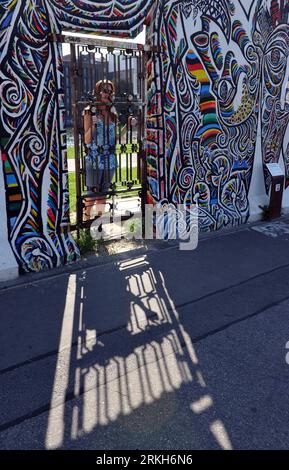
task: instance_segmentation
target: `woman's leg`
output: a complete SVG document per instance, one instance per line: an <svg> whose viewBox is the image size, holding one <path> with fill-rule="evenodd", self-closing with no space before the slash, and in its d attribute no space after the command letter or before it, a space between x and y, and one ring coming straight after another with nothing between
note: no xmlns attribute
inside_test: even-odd
<svg viewBox="0 0 289 470"><path fill-rule="evenodd" d="M106 198L101 196L102 197L97 198L95 202L96 202L96 209L97 215L101 216L101 215L105 213L106 203Z"/></svg>
<svg viewBox="0 0 289 470"><path fill-rule="evenodd" d="M96 214L100 216L105 212L106 198L104 195L100 194L104 192L103 186L104 188L104 181L105 171L102 169L98 169L98 186L97 191L99 194L96 199L95 203L96 207Z"/></svg>
<svg viewBox="0 0 289 470"><path fill-rule="evenodd" d="M84 221L87 221L91 220L91 212L93 207L95 203L96 198L94 197L86 197L84 201L85 205L84 212Z"/></svg>
<svg viewBox="0 0 289 470"><path fill-rule="evenodd" d="M90 157L88 154L85 159L85 184L87 188L92 188L94 185L94 171L92 162Z"/></svg>
<svg viewBox="0 0 289 470"><path fill-rule="evenodd" d="M88 154L85 159L85 184L88 191L92 191L94 190L95 182L95 175L96 171L93 166L92 162L93 158L90 154ZM91 211L93 207L95 201L95 197L88 197L84 199L84 218L83 216L84 221L89 221L91 218Z"/></svg>

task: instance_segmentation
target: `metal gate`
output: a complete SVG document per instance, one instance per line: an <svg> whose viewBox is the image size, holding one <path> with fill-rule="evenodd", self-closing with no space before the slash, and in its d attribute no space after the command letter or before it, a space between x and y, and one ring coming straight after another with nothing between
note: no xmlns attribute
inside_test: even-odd
<svg viewBox="0 0 289 470"><path fill-rule="evenodd" d="M148 47L132 43L92 39L67 36L62 36L62 42L70 43L70 51L69 76L65 75L65 84L67 95L71 97L71 108L70 103L65 103L68 110L68 116L71 109L73 128L75 157L76 191L76 223L72 228L82 228L89 227L91 223L98 215L89 213L88 221L86 207L99 199L107 198L110 202L123 197L138 196L141 200L141 207L144 207L146 195L146 164L144 142L146 91L146 62L149 51ZM93 91L96 83L113 83L114 93L113 105L116 117L113 142L106 140L107 125L102 138L95 132L93 142L95 154L103 156L106 152L110 155L114 155L115 161L114 172L109 167L102 170L102 180L106 180L102 188L88 184L88 171L89 151L84 141L84 124L83 113L86 108L95 112L99 104ZM96 164L93 168L94 176L99 171Z"/></svg>

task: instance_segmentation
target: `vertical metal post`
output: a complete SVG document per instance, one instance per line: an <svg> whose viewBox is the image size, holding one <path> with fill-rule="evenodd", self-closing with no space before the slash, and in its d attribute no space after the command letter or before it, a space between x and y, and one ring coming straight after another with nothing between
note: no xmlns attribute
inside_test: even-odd
<svg viewBox="0 0 289 470"><path fill-rule="evenodd" d="M139 150L141 159L141 202L142 216L143 222L145 219L145 207L147 199L147 148L145 131L146 121L146 101L147 79L147 52L143 51L143 53L141 56L142 65L141 78L141 99L142 103L141 124L141 137L139 146ZM143 236L145 236L145 228L143 223Z"/></svg>
<svg viewBox="0 0 289 470"><path fill-rule="evenodd" d="M72 108L73 118L74 140L75 162L76 184L76 216L77 236L79 239L79 231L83 221L83 211L81 193L81 176L80 163L79 140L78 117L78 95L77 91L78 79L78 72L77 65L76 48L74 44L70 44L71 58L72 80Z"/></svg>

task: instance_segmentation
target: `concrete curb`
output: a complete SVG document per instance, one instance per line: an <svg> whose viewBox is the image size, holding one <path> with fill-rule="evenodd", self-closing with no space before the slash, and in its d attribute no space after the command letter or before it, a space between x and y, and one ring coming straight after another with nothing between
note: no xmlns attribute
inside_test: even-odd
<svg viewBox="0 0 289 470"><path fill-rule="evenodd" d="M95 254L91 254L77 262L42 272L24 274L17 278L0 282L0 292L9 289L27 286L36 283L45 281L60 276L64 276L72 273L76 273L83 270L92 269L106 265L132 259L136 257L144 256L150 253L157 252L165 250L178 249L179 245L179 241L166 241L154 240L146 243L145 246L140 244L140 246L134 249L115 254L108 254L96 256ZM224 228L219 231L199 234L199 242L205 241L231 235L252 229L252 227L274 223L274 221L260 221L258 222L252 222L236 227ZM289 221L289 215L287 214L275 221Z"/></svg>

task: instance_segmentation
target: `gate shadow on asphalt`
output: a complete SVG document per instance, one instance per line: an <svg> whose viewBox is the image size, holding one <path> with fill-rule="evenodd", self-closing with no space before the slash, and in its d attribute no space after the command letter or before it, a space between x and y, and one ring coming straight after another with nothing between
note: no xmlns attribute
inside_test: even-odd
<svg viewBox="0 0 289 470"><path fill-rule="evenodd" d="M110 286L94 285L89 282L89 271L80 275L70 275L68 289L73 295L68 296L64 310L63 324L50 407L45 443L47 449L79 448L84 449L148 449L153 448L184 449L198 448L231 449L232 444L224 423L216 414L213 398L210 393L189 334L183 326L162 273L154 267L144 258L115 264L116 276ZM77 347L67 347L68 340L77 337Z"/></svg>

